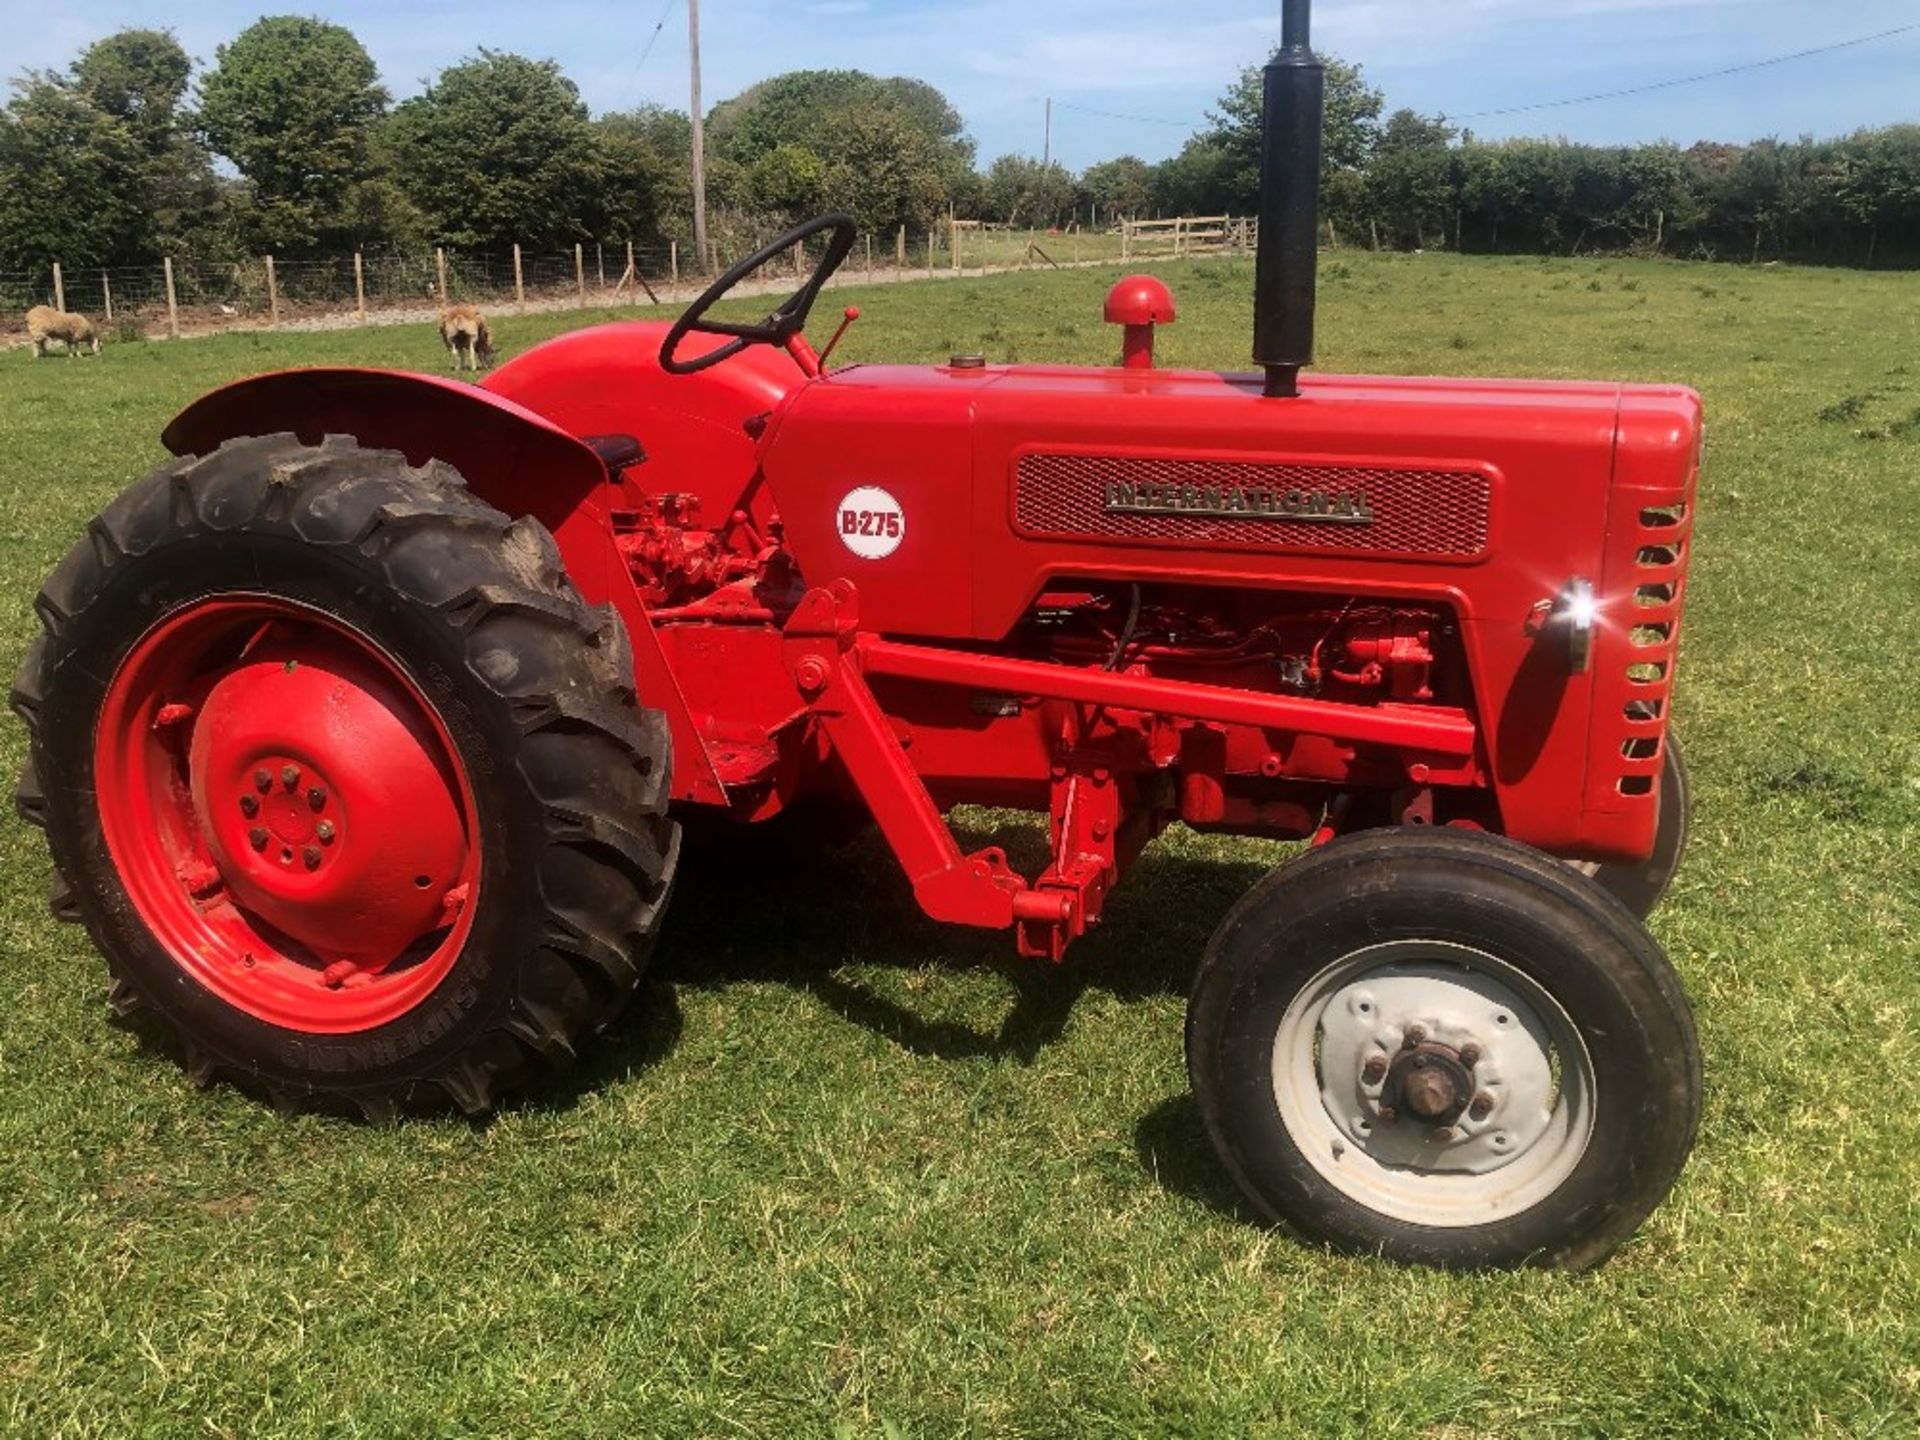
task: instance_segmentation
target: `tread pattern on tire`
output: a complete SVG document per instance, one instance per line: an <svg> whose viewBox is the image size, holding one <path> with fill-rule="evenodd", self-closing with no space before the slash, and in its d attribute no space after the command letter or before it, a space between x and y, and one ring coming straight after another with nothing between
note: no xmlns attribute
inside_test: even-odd
<svg viewBox="0 0 1920 1440"><path fill-rule="evenodd" d="M231 440L211 454L175 461L132 486L100 514L47 580L34 604L43 628L29 649L10 698L32 741L15 799L21 817L48 831L40 711L74 657L60 643L69 622L115 584L119 567L158 548L240 529L262 530L358 555L362 567L461 634L469 672L514 718L521 740L511 763L545 810L544 852L524 878L548 919L543 942L514 960L517 990L451 1063L379 1088L275 1090L275 1101L293 1103L321 1093L341 1093L374 1120L444 1097L469 1114L486 1113L502 1094L572 1060L577 1041L611 1023L635 991L672 885L678 856L678 826L666 815L672 763L665 717L638 705L625 629L610 607L587 607L567 577L551 534L530 518L512 519L473 496L455 471L437 460L413 467L400 452L366 450L337 434L312 447L284 434ZM184 1065L196 1081L251 1078L241 1066L181 1031ZM50 833L53 913L63 920L88 920L74 896L73 862ZM122 1014L153 1007L89 923L110 967L110 1003Z"/></svg>
<svg viewBox="0 0 1920 1440"><path fill-rule="evenodd" d="M1382 829L1353 835L1295 857L1253 887L1222 919L1196 971L1186 1022L1186 1051L1197 1104L1218 1155L1245 1196L1262 1215L1312 1239L1359 1251L1390 1251L1403 1260L1450 1266L1548 1264L1577 1270L1599 1263L1636 1228L1678 1177L1700 1125L1702 1070L1697 1033L1684 989L1657 942L1619 900L1552 857L1501 836L1445 830ZM1517 1253L1498 1236L1526 1219L1522 1216L1482 1228L1434 1232L1406 1221L1366 1218L1357 1202L1338 1202L1318 1215L1284 1207L1255 1180L1226 1114L1220 1061L1202 1035L1215 1036L1232 1009L1219 978L1235 974L1236 960L1228 951L1277 889L1359 903L1379 888L1388 866L1419 866L1436 862L1454 867L1462 878L1478 873L1488 883L1570 895L1580 906L1583 922L1609 938L1617 964L1645 985L1652 1015L1671 1027L1675 1044L1664 1056L1674 1087L1657 1109L1638 1120L1661 1137L1653 1167L1614 1176L1619 1184L1594 1200L1580 1233L1540 1248ZM1282 934L1263 942L1277 951L1288 951L1290 936Z"/></svg>

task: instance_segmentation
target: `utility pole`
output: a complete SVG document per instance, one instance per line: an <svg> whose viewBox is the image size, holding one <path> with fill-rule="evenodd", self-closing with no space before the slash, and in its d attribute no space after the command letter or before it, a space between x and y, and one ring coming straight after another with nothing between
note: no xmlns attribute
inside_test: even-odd
<svg viewBox="0 0 1920 1440"><path fill-rule="evenodd" d="M706 214L704 147L704 131L699 50L699 0L688 0L690 70L691 172L693 192L693 217L697 273L707 273L709 260Z"/></svg>
<svg viewBox="0 0 1920 1440"><path fill-rule="evenodd" d="M1043 147L1043 168L1050 164L1051 114L1051 96L1045 99L1045 113Z"/></svg>

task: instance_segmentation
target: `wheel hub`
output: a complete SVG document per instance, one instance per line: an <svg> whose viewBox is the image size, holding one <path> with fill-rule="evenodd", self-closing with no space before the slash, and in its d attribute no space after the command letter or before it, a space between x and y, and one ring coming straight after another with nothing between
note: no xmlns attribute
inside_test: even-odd
<svg viewBox="0 0 1920 1440"><path fill-rule="evenodd" d="M1388 1070L1381 1103L1438 1127L1451 1126L1469 1106L1475 1092L1472 1068L1462 1061L1461 1052L1447 1045L1428 1042L1403 1049Z"/></svg>
<svg viewBox="0 0 1920 1440"><path fill-rule="evenodd" d="M1549 1043L1510 989L1488 976L1441 965L1383 964L1332 994L1320 1016L1318 1080L1326 1116L1347 1138L1383 1164L1429 1170L1487 1174L1517 1161L1549 1130L1555 1089Z"/></svg>
<svg viewBox="0 0 1920 1440"><path fill-rule="evenodd" d="M442 921L443 897L458 883L467 861L467 840L452 780L392 678L373 659L345 646L301 645L297 654L268 642L256 646L210 688L196 715L188 767L195 809L209 851L237 902L307 949L322 967L350 959L362 968L382 968Z"/></svg>

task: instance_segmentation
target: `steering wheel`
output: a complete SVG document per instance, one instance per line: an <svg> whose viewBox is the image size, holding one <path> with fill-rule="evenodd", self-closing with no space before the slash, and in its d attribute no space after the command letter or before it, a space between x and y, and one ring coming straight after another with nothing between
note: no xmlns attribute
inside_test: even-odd
<svg viewBox="0 0 1920 1440"><path fill-rule="evenodd" d="M844 213L832 213L810 220L782 234L720 275L682 314L665 337L658 357L662 370L680 376L699 372L725 361L752 344L768 344L786 348L802 329L821 288L850 252L858 236L853 219ZM831 230L833 234L822 256L805 282L761 323L741 323L705 320L706 313L742 280L814 235ZM690 332L728 337L729 342L694 358L682 361L675 352Z"/></svg>

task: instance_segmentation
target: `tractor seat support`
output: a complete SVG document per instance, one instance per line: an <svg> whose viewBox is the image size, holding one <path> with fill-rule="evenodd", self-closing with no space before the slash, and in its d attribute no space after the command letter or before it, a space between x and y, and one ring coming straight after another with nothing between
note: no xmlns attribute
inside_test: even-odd
<svg viewBox="0 0 1920 1440"><path fill-rule="evenodd" d="M618 480L625 469L644 463L647 457L637 437L625 434L603 434L581 437L582 442L596 454L605 466L611 479Z"/></svg>

